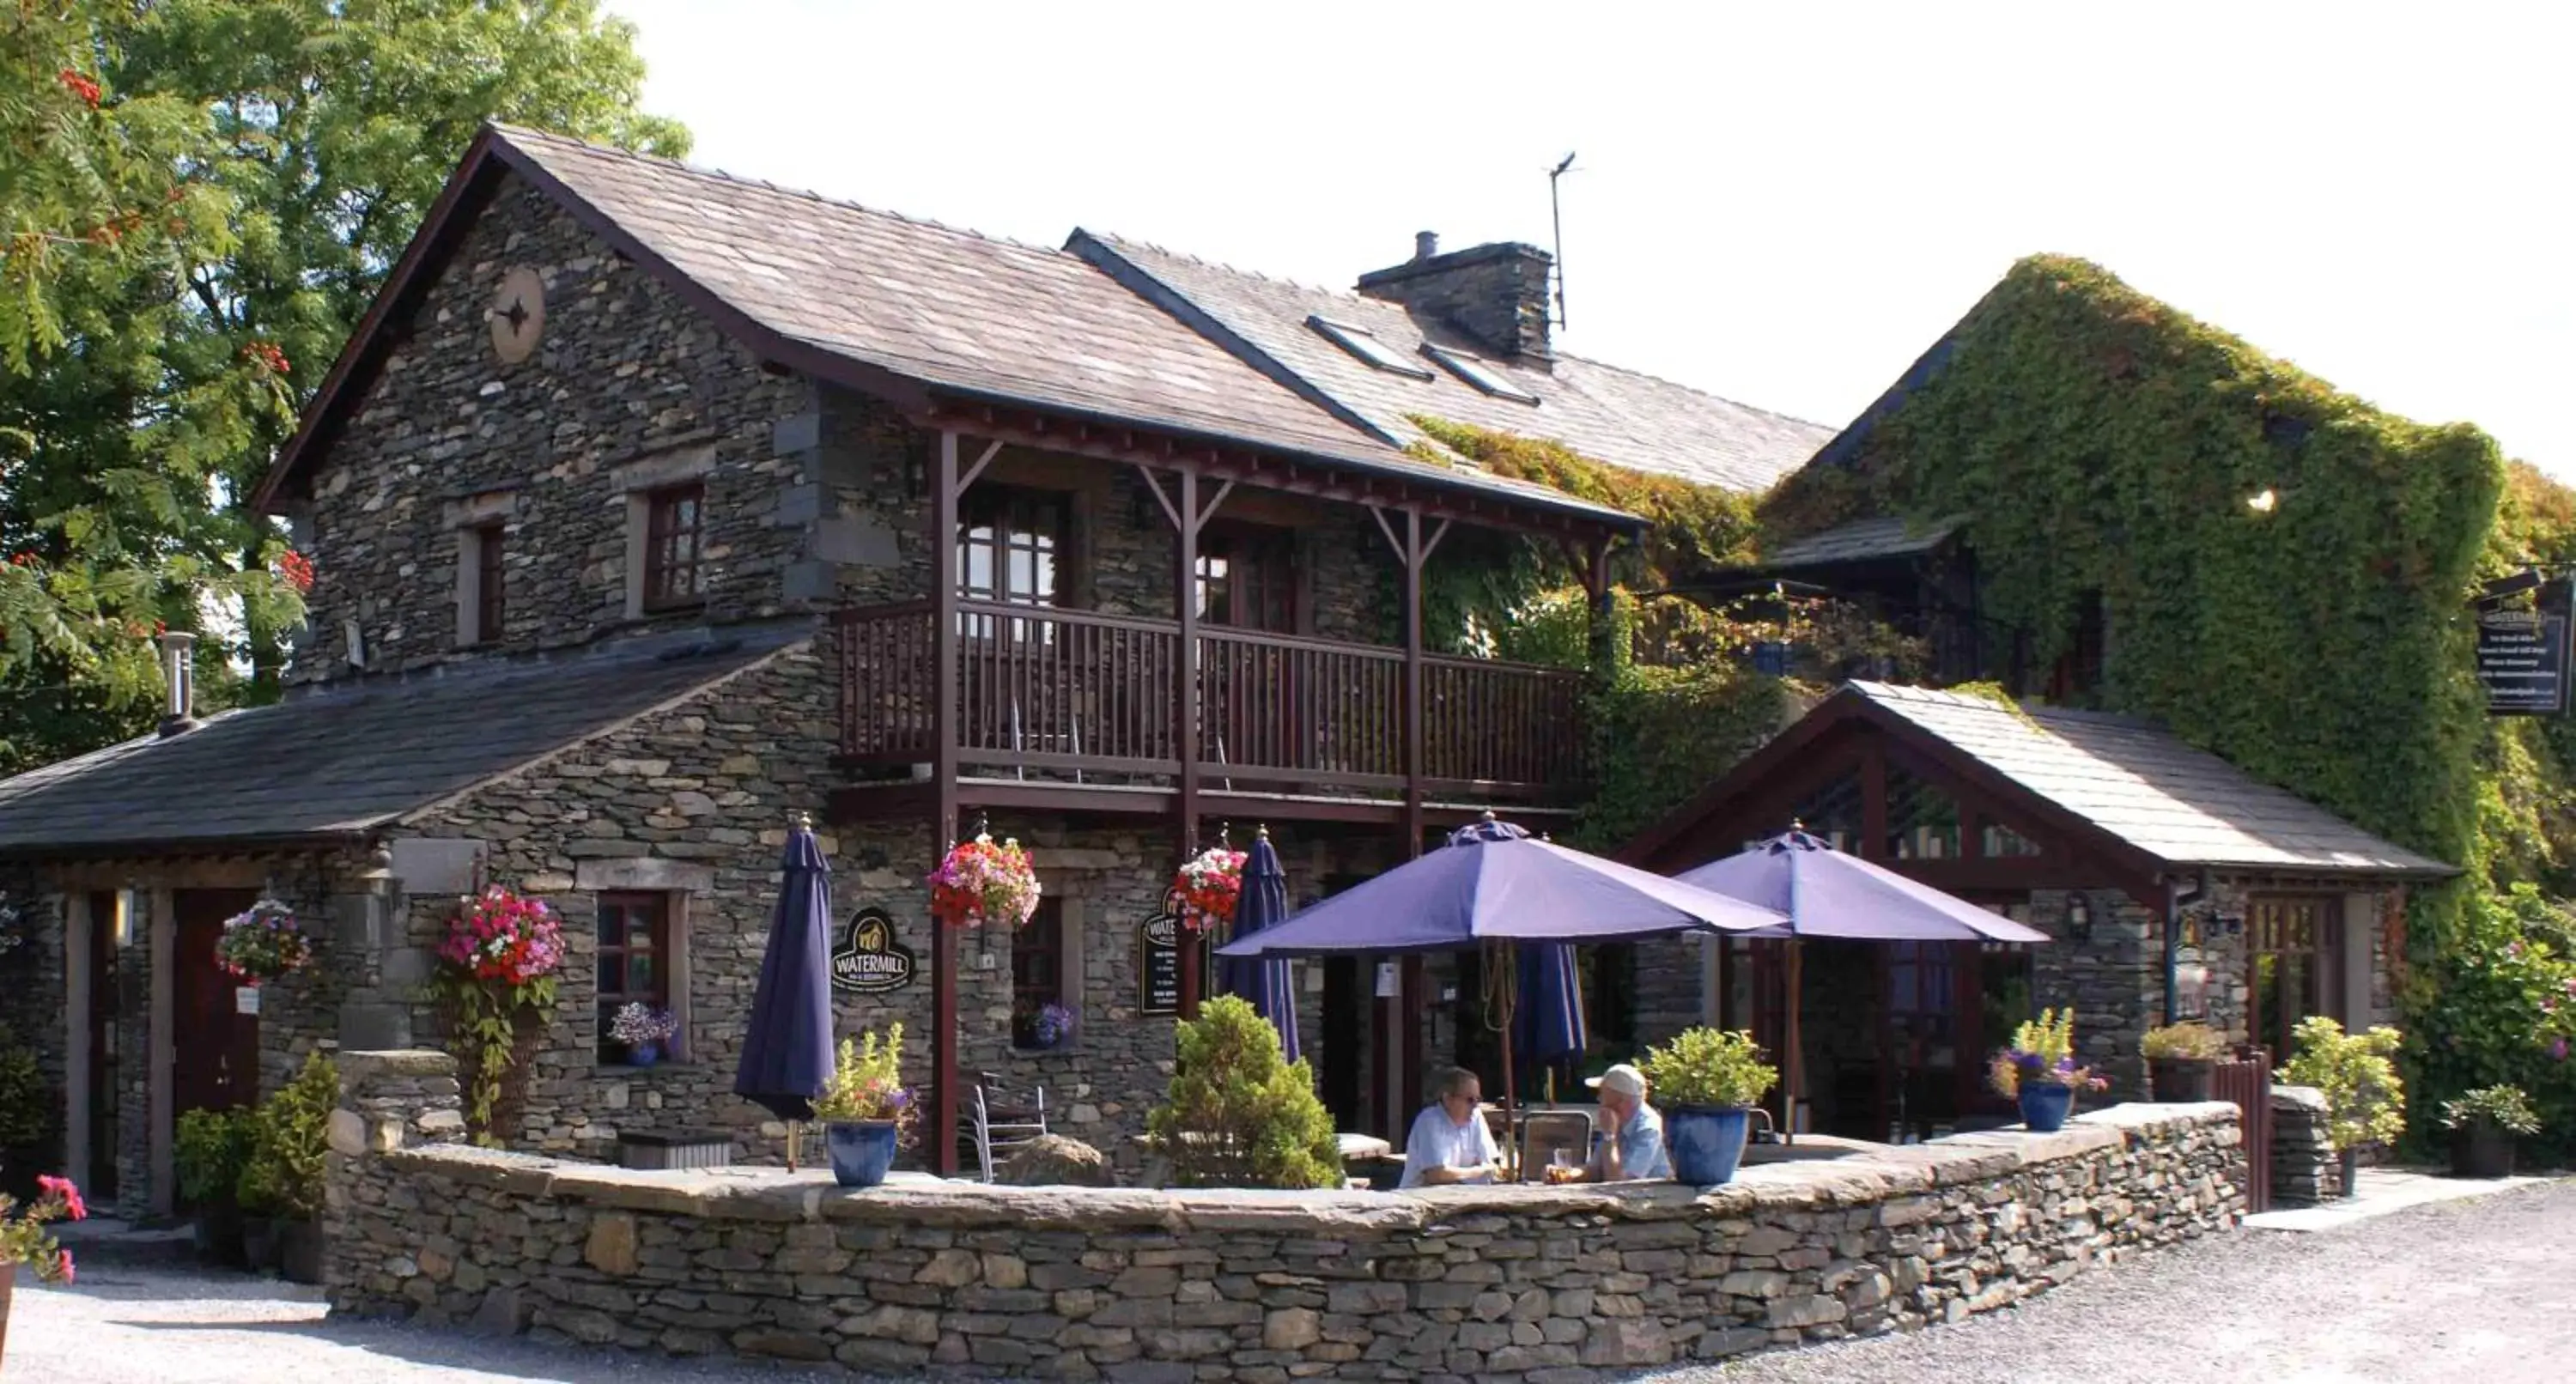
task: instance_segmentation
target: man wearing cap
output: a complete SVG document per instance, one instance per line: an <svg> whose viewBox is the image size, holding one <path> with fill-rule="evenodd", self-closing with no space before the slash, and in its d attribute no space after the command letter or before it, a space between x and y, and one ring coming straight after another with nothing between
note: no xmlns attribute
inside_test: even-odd
<svg viewBox="0 0 2576 1384"><path fill-rule="evenodd" d="M1673 1175L1665 1147L1660 1114L1646 1102L1647 1086L1643 1073L1635 1066L1622 1063L1610 1067L1603 1075L1586 1080L1598 1093L1599 1110L1595 1125L1595 1149L1587 1173L1590 1180L1603 1182L1639 1179L1668 1179Z"/></svg>

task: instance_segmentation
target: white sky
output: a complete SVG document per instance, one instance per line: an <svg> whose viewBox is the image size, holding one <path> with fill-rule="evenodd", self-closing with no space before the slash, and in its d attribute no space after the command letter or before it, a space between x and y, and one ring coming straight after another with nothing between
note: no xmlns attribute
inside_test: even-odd
<svg viewBox="0 0 2576 1384"><path fill-rule="evenodd" d="M2555 3L2002 5L1576 4L970 4L955 0L608 0L640 26L650 110L684 119L697 135L694 162L1047 246L1080 224L1277 276L1337 287L1409 255L1414 230L1436 229L1449 250L1500 238L1550 243L1545 170L1569 150L1580 157L1564 184L1569 350L1831 425L1849 420L2024 253L2046 250L2094 258L2137 286L2404 415L2485 426L2514 454L2576 481L2576 419L2565 384L2576 364L2576 83L2567 62L2576 25Z"/></svg>

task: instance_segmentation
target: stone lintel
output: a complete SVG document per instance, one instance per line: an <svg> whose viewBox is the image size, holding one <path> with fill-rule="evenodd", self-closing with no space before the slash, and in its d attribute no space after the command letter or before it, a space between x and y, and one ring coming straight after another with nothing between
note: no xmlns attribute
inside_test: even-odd
<svg viewBox="0 0 2576 1384"><path fill-rule="evenodd" d="M652 856L613 856L579 859L575 866L575 889L588 892L613 891L710 893L714 887L714 871L711 866Z"/></svg>

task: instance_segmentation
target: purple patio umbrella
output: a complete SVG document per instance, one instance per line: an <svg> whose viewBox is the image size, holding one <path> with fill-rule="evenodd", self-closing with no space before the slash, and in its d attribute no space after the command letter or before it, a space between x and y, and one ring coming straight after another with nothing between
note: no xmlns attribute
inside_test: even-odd
<svg viewBox="0 0 2576 1384"><path fill-rule="evenodd" d="M1612 943L1689 932L1750 932L1784 923L1783 912L1535 838L1488 813L1482 821L1457 830L1445 845L1218 950L1221 957L1388 954L1464 949L1499 943L1489 964L1518 970L1512 948L1520 942ZM1512 1077L1511 1014L1502 1013L1506 1141L1511 1137ZM1514 986L1499 987L1507 1010Z"/></svg>
<svg viewBox="0 0 2576 1384"><path fill-rule="evenodd" d="M1279 1032L1285 1060L1292 1063L1301 1057L1292 975L1286 957L1228 958L1224 960L1224 989L1247 1000ZM1285 873L1265 826L1259 830L1243 865L1241 887L1232 926L1234 939L1241 940L1284 921L1288 915Z"/></svg>
<svg viewBox="0 0 2576 1384"><path fill-rule="evenodd" d="M1787 940L1787 1063L1789 1080L1783 1111L1793 1116L1801 1078L1798 940L1809 937L1877 941L1995 941L2025 943L2048 941L2048 935L1849 853L1793 825L1793 830L1677 876L1679 880L1786 914L1786 923L1745 935ZM1783 1127L1794 1134L1794 1118L1784 1118Z"/></svg>
<svg viewBox="0 0 2576 1384"><path fill-rule="evenodd" d="M780 892L745 1035L733 1090L789 1123L788 1167L795 1169L798 1129L813 1116L813 1101L832 1079L836 1065L828 956L828 936L831 914L829 872L805 813L795 814L782 857Z"/></svg>

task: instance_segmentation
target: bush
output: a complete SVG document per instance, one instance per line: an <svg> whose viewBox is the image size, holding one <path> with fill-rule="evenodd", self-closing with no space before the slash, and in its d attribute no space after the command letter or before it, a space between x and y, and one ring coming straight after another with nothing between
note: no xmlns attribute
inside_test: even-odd
<svg viewBox="0 0 2576 1384"><path fill-rule="evenodd" d="M36 1193L35 1176L52 1164L56 1121L55 1095L44 1081L34 1049L18 1042L12 1029L0 1023L0 1191L30 1201Z"/></svg>
<svg viewBox="0 0 2576 1384"><path fill-rule="evenodd" d="M2328 1104L2329 1138L2338 1152L2370 1144L2393 1145L2404 1133L2403 1084L2392 1060L2401 1048L2402 1037L2393 1027L2377 1026L2361 1034L2347 1035L2336 1021L2321 1015L2302 1020L2292 1032L2297 1054L2280 1070L2279 1079L2285 1084L2313 1087L2322 1092Z"/></svg>
<svg viewBox="0 0 2576 1384"><path fill-rule="evenodd" d="M1667 1107L1745 1108L1756 1104L1778 1083L1778 1068L1762 1061L1762 1052L1748 1031L1727 1032L1709 1028L1691 1028L1679 1033L1667 1044L1651 1048L1641 1064L1654 1098Z"/></svg>
<svg viewBox="0 0 2576 1384"><path fill-rule="evenodd" d="M264 1101L250 1122L253 1133L249 1157L241 1172L239 1198L246 1212L300 1220L316 1219L322 1210L328 1119L339 1103L340 1087L335 1065L319 1052L311 1055L296 1079Z"/></svg>
<svg viewBox="0 0 2576 1384"><path fill-rule="evenodd" d="M1285 1062L1278 1032L1241 998L1227 995L1203 1002L1198 1019L1177 1024L1177 1058L1166 1101L1148 1114L1148 1134L1170 1163L1175 1184L1190 1187L1339 1188L1343 1182L1339 1153L1330 1118L1316 1095L1311 1070L1305 1061Z"/></svg>
<svg viewBox="0 0 2576 1384"><path fill-rule="evenodd" d="M210 1208L235 1205L244 1168L250 1159L256 1135L254 1112L247 1109L219 1110L190 1110L178 1118L173 1162L179 1189L183 1199L195 1207Z"/></svg>
<svg viewBox="0 0 2576 1384"><path fill-rule="evenodd" d="M2440 1120L2445 1127L2456 1130L2483 1122L2505 1132L2519 1136L2529 1136L2539 1132L2541 1125L2538 1113L2526 1093L2517 1087L2507 1085L2474 1089L2442 1105Z"/></svg>

